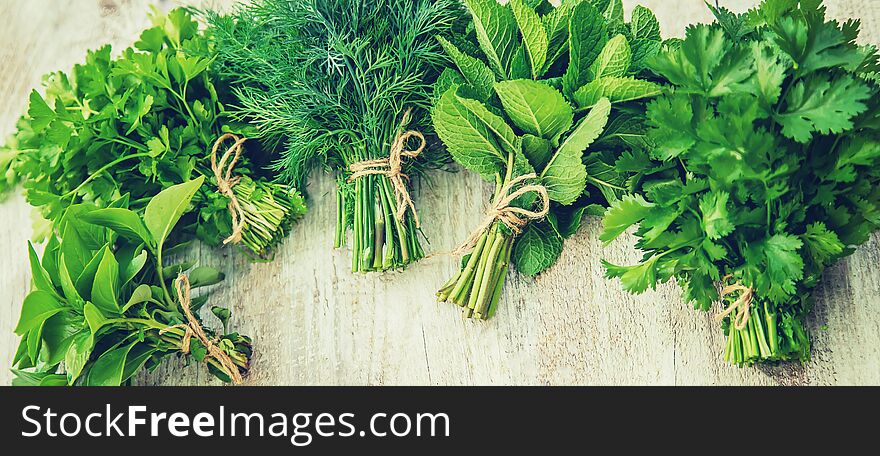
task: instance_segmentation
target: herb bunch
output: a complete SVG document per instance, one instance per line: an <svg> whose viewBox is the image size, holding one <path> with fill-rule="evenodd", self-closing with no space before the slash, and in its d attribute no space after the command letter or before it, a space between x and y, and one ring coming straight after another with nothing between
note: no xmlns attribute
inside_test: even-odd
<svg viewBox="0 0 880 456"><path fill-rule="evenodd" d="M212 285L224 279L221 272L209 267L193 267L188 263L166 264L168 256L181 247L169 244L168 237L201 187L204 177L167 188L150 200L142 217L128 208L128 194L101 209L87 202L66 207L57 225L60 236L51 235L41 260L30 245L29 252L32 274L32 289L23 302L21 315L15 331L22 338L14 359L15 385L47 386L60 385L115 386L126 383L143 368L154 370L167 355L186 354L199 362L205 361L211 373L225 382L238 381L248 372L252 343L248 337L226 331L229 310L215 306L212 311L223 323L223 335L205 328L206 341L189 333L199 322L191 319L208 300L209 294L203 294L189 302L181 302L178 296L188 296L188 290L175 290L177 274L187 272L192 289Z"/></svg>
<svg viewBox="0 0 880 456"><path fill-rule="evenodd" d="M423 257L415 209L402 211L396 200L399 195L388 175L376 174L353 177L352 166L366 161L389 159L393 145L405 129L430 134L425 113L430 101L430 88L445 60L435 35L446 35L462 11L454 0L308 0L304 1L262 0L241 8L231 17L208 14L219 44L218 64L225 76L237 84L235 116L256 126L262 141L283 144L285 151L274 167L292 185L303 186L308 173L321 163L338 172L336 248L345 246L348 228L352 228L352 270L361 272L401 268ZM443 164L443 154L430 147L418 157L404 159L402 173L410 178L421 175L427 168ZM411 140L406 146L411 150L420 146Z"/></svg>
<svg viewBox="0 0 880 456"><path fill-rule="evenodd" d="M27 113L17 124L17 130L0 151L0 169L6 177L0 184L0 192L22 182L27 199L56 228L68 205L85 202L104 207L128 193L130 209L141 214L152 197L161 190L203 174L210 183L197 191L194 208L180 229L214 246L233 232L228 197L218 190L209 158L213 142L225 132L249 134L247 127L230 121L224 109L228 90L212 69L215 50L211 36L201 31L189 12L179 8L153 18L154 26L144 31L135 45L112 58L110 45L88 53L85 62L75 66L70 76L62 72L51 73L44 79L44 96L33 90ZM287 185L272 183L269 177L258 172L259 164L245 153L231 172L242 179L233 189L243 211L245 225L241 242L257 255L264 255L287 234L293 221L306 211L301 195ZM254 141L245 144L246 149L256 152Z"/></svg>
<svg viewBox="0 0 880 456"><path fill-rule="evenodd" d="M737 365L779 360L807 360L811 343L804 322L810 307L810 295L825 268L854 251L880 225L880 87L877 83L877 49L856 44L859 21L840 23L826 19L821 1L766 0L756 9L739 16L712 6L718 20L715 24L689 27L685 40L649 61L651 69L671 81L671 88L648 106L650 152L633 157L646 170L638 194L616 201L605 215L602 239L608 243L634 224L639 248L645 252L641 263L631 266L606 265L608 277L619 277L625 289L638 293L674 278L684 290L684 298L699 309L709 310L717 300L722 302L722 327L728 339L723 359Z"/></svg>
<svg viewBox="0 0 880 456"><path fill-rule="evenodd" d="M649 9L638 6L627 24L620 0L566 0L558 8L543 0L513 0L502 6L494 0L464 0L473 19L468 28L451 39L438 38L456 67L445 70L435 85L436 103L433 112L434 128L457 162L495 185L492 208L476 232L458 251L465 254L460 271L439 290L438 299L462 305L466 317L489 318L495 311L511 259L519 272L534 276L554 264L561 253L564 239L576 233L585 212L601 213L608 204L630 189L632 176L638 169L614 168L624 151L644 145L644 99L660 94L660 86L644 77L644 61L661 50L659 23Z"/></svg>

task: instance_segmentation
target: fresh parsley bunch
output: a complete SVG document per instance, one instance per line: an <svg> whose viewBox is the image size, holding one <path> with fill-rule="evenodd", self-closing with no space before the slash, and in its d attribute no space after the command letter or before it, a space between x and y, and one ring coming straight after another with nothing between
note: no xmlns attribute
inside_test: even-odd
<svg viewBox="0 0 880 456"><path fill-rule="evenodd" d="M433 113L434 128L457 162L495 185L495 197L484 221L460 250L464 255L460 271L439 290L438 299L461 305L466 316L486 319L494 313L511 258L518 271L535 276L554 264L562 251L563 240L576 232L587 209L598 213L630 188L630 171L614 167L622 152L644 142L644 99L660 94L660 85L645 79L644 62L659 51L662 44L658 21L648 8L636 7L629 23L625 22L621 0L565 0L557 8L547 1L513 0L502 6L494 0L465 0L473 20L450 40L438 38L456 67L445 70L435 86L436 101Z"/></svg>
<svg viewBox="0 0 880 456"><path fill-rule="evenodd" d="M430 123L425 115L430 102L430 89L446 59L433 36L446 34L462 12L456 0L307 0L303 1L263 0L241 7L234 16L208 15L218 42L218 62L225 76L236 83L238 102L234 112L238 118L255 126L262 140L284 145L284 153L275 163L275 169L288 181L300 187L316 165L325 165L338 173L337 212L335 247L344 247L351 227L352 272L382 271L402 268L424 256L414 204L401 205L412 190L408 182L428 168L443 165L447 156L431 146L420 153L406 153L393 181L390 177L392 156L404 131L414 131L430 139ZM406 151L419 150L428 145L403 140ZM374 174L354 173L358 167L371 162Z"/></svg>
<svg viewBox="0 0 880 456"><path fill-rule="evenodd" d="M33 280L31 290L24 300L19 321L15 329L21 340L13 361L14 385L46 386L59 385L115 386L126 383L143 368L153 371L168 355L187 355L199 362L204 361L212 374L226 382L239 381L248 371L252 352L250 338L225 331L230 314L226 308L215 307L211 310L223 323L223 335L202 327L196 314L209 298L207 293L190 300L188 290L215 284L224 279L221 271L207 267L192 267L191 263L167 264L167 257L181 246L172 244L168 237L190 206L192 199L202 186L204 178L200 178L170 187L151 198L142 217L128 208L128 194L101 209L87 202L66 207L57 225L58 235L51 234L41 260L30 245L29 252ZM189 280L175 278L186 271Z"/></svg>
<svg viewBox="0 0 880 456"><path fill-rule="evenodd" d="M803 322L810 308L810 294L827 266L852 253L855 246L865 242L880 223L880 88L877 83L877 53L874 47L856 45L859 21L827 21L821 1L766 0L759 8L739 16L715 7L718 23L689 27L685 40L648 61L651 69L672 83L665 95L648 104L650 150L636 152L627 160L641 164L640 194L624 197L606 212L602 240L609 242L636 224L637 246L645 252L641 263L631 266L606 265L608 277L619 277L625 289L637 294L673 278L683 287L685 300L706 311L721 299L723 328L728 338L724 360L739 365L775 360L808 359L810 340Z"/></svg>
<svg viewBox="0 0 880 456"><path fill-rule="evenodd" d="M196 193L194 209L180 228L215 246L232 232L228 197L219 191L209 159L213 144L224 132L250 133L227 117L224 105L228 90L211 67L215 52L212 38L198 27L188 10L177 8L164 15L153 15L154 26L144 31L135 45L113 58L109 45L88 53L85 62L75 66L70 76L59 71L44 78L44 96L33 90L27 114L17 123L17 130L0 151L0 170L6 178L0 182L0 192L22 181L28 201L40 209L42 216L57 225L66 208L75 203L88 202L103 207L128 193L132 210L142 212L151 198L161 190L204 174L209 182ZM288 186L276 184L257 172L258 165L245 153L230 174L242 178L234 188L245 222L242 243L255 253L263 256L286 235L293 220L305 212L303 198ZM258 149L253 141L244 144L252 153Z"/></svg>

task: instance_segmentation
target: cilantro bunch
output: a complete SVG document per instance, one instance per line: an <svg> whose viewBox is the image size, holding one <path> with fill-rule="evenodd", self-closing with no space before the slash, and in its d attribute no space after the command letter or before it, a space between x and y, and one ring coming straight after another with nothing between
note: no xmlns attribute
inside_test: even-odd
<svg viewBox="0 0 880 456"><path fill-rule="evenodd" d="M414 205L400 205L401 187L412 193L409 182L429 168L444 165L447 156L436 148L428 147L416 157L403 157L402 175L395 185L387 174L354 175L353 166L367 162L389 161L400 134L413 130L430 137L430 123L426 116L431 86L446 59L433 36L446 34L462 10L455 0L308 0L302 1L262 0L239 8L235 16L208 15L218 42L218 62L223 74L236 84L236 117L255 126L262 141L284 145L284 151L274 167L292 185L302 186L310 172L320 164L338 173L335 248L345 247L351 229L352 272L382 271L402 268L424 256ZM407 150L422 150L412 139L405 145ZM390 169L390 162L373 170Z"/></svg>
<svg viewBox="0 0 880 456"><path fill-rule="evenodd" d="M877 52L874 47L856 45L859 21L838 22L826 19L821 1L766 0L759 8L738 16L720 8L712 8L719 20L715 24L690 27L684 40L649 60L649 67L672 84L664 95L648 105L649 148L633 150L626 161L640 164L639 193L615 202L605 216L602 240L609 242L635 224L638 247L645 252L642 262L631 266L606 265L608 277L619 277L625 289L637 294L673 278L684 290L684 299L703 311L722 301L722 327L728 337L724 360L738 365L777 360L808 359L810 340L804 322L810 308L810 295L825 268L854 251L880 225L880 87L877 83Z"/></svg>
<svg viewBox="0 0 880 456"><path fill-rule="evenodd" d="M171 252L181 247L168 238L202 186L204 177L164 189L152 198L141 217L130 209L127 194L102 209L88 202L67 206L57 225L57 233L50 236L41 259L30 245L29 254L33 280L31 290L24 300L19 320L14 331L22 338L13 360L14 385L46 386L59 385L114 386L125 384L142 369L153 370L169 355L182 355L204 363L213 375L226 382L238 381L248 372L252 351L250 338L225 331L230 314L227 308L213 307L211 312L223 322L223 334L202 326L196 314L209 300L208 292L189 301L189 289L213 285L223 280L222 272L208 267L192 267L191 263L167 264ZM185 289L178 289L183 281L174 279L181 273L188 274ZM201 336L193 333L194 328L204 331Z"/></svg>
<svg viewBox="0 0 880 456"><path fill-rule="evenodd" d="M248 129L229 120L224 107L229 89L219 80L212 67L215 51L211 36L201 31L189 12L179 8L153 18L154 26L144 31L135 45L113 58L109 45L88 53L85 62L75 66L70 76L59 71L45 77L44 96L33 90L27 113L17 124L17 130L0 151L0 191L6 191L21 181L27 198L55 228L69 205L85 202L103 207L128 194L131 209L140 214L155 194L168 187L204 175L208 182L194 195L194 209L179 229L213 246L231 234L230 199L219 191L210 163L211 146L219 136L228 131L248 135ZM241 242L257 255L264 255L287 234L293 220L305 212L304 200L292 188L272 182L261 173L257 143L244 144L250 153L242 157L231 172L242 179L234 188L246 222Z"/></svg>
<svg viewBox="0 0 880 456"><path fill-rule="evenodd" d="M644 99L660 94L660 86L645 78L644 62L662 48L659 25L651 10L637 6L629 23L625 21L621 0L565 0L557 8L547 1L513 0L502 6L494 0L465 0L473 20L450 39L438 38L456 67L444 70L435 86L436 101L433 116L435 130L457 162L495 185L495 196L486 218L463 248L462 269L439 290L438 299L461 305L466 316L486 319L494 313L511 260L519 272L532 276L549 268L561 254L564 240L578 231L584 212L602 213L606 205L630 189L629 178L633 171L614 168L622 152L644 141Z"/></svg>

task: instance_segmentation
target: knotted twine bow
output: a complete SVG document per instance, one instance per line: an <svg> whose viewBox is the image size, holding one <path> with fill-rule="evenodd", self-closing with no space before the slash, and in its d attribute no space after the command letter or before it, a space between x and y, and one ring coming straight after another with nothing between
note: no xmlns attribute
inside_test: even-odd
<svg viewBox="0 0 880 456"><path fill-rule="evenodd" d="M217 182L218 191L230 200L228 206L232 222L232 234L223 241L224 244L241 242L242 232L245 225L244 212L232 188L241 180L240 176L232 177L232 171L242 152L243 144L248 138L241 138L231 133L226 133L219 137L215 142L212 148L211 159L211 166ZM219 161L217 159L217 153L219 148L227 139L231 139L235 142L224 152Z"/></svg>
<svg viewBox="0 0 880 456"><path fill-rule="evenodd" d="M740 283L735 283L722 288L720 295L722 299L726 296L737 292L741 292L740 297L722 312L716 315L715 319L719 322L729 315L736 313L733 317L734 329L741 330L745 328L750 318L750 308L753 297L753 289L745 286ZM725 281L732 276L728 275L721 279Z"/></svg>
<svg viewBox="0 0 880 456"><path fill-rule="evenodd" d="M190 340L194 334L200 342L206 347L207 351L206 357L211 357L218 361L225 371L231 378L234 384L240 384L242 381L242 377L237 367L231 358L220 348L215 345L208 337L190 309L191 303L190 293L191 289L189 281L186 275L180 273L175 282L179 303L187 319L187 324L182 324L171 326L160 331L160 334L176 328L184 329L185 332L182 341L182 346L181 351L185 354L189 353L190 347Z"/></svg>
<svg viewBox="0 0 880 456"><path fill-rule="evenodd" d="M497 193L483 220L470 235L465 242L453 251L453 255L463 255L477 244L483 232L491 227L496 220L500 221L510 229L515 236L519 235L524 227L531 221L541 219L548 214L550 207L550 201L546 186L534 184L525 185L514 191L510 192L516 185L529 179L538 178L534 172L516 178L504 185ZM530 192L536 193L542 204L541 209L537 211L529 210L510 205L515 199Z"/></svg>
<svg viewBox="0 0 880 456"><path fill-rule="evenodd" d="M361 177L368 175L386 175L390 181L395 194L395 215L398 220L403 222L407 209L411 210L416 227L420 229L420 220L407 186L408 176L402 172L402 161L404 157L414 159L422 153L426 146L426 141L423 133L413 130L398 133L392 144L389 156L384 158L361 161L352 164L348 167L352 174L347 181L352 182ZM421 144L414 150L407 149L408 141L412 138L417 138ZM404 115L400 125L401 131L409 121L411 110L408 109Z"/></svg>

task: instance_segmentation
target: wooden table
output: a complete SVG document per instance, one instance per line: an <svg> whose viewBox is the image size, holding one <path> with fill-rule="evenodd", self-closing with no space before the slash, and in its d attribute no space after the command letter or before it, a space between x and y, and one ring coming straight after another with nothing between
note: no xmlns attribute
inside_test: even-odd
<svg viewBox="0 0 880 456"><path fill-rule="evenodd" d="M332 250L335 206L333 178L315 175L308 189L310 210L270 264L252 264L235 249L196 248L192 253L203 264L221 268L229 278L214 291L212 302L233 309L232 327L253 337L256 352L248 385L411 385L511 384L530 385L597 384L734 384L738 385L879 384L880 376L880 238L876 236L846 261L829 270L816 293L816 304L810 324L814 341L813 360L805 365L792 364L761 368L735 368L722 363L723 336L710 316L682 303L677 286L667 285L637 297L622 292L618 283L603 279L600 258L628 264L638 259L631 236L605 249L597 239L601 221L592 217L566 245L558 264L535 280L510 274L497 316L489 322L466 321L455 306L435 303L434 292L456 269L457 259L436 256L399 273L352 275L347 251ZM69 68L83 59L85 51L110 41L117 51L131 44L148 24L148 0L2 0L0 6L4 24L0 29L0 136L8 135L26 106L28 93L46 72ZM30 208L18 194L0 204L0 384L10 383L9 366L18 342L13 330L30 280L25 244L31 233ZM474 175L463 173L434 175L432 185L421 184L417 202L432 251L447 251L466 236L488 202L491 190ZM641 0L659 16L665 36L682 36L686 24L711 19L701 0ZM861 17L866 42L880 42L880 0L826 0L831 17ZM171 358L159 371L136 378L139 384L186 385L219 384L201 367ZM756 0L722 1L737 12L754 5ZM160 2L160 8L171 8L171 2ZM625 0L629 11L637 3Z"/></svg>

